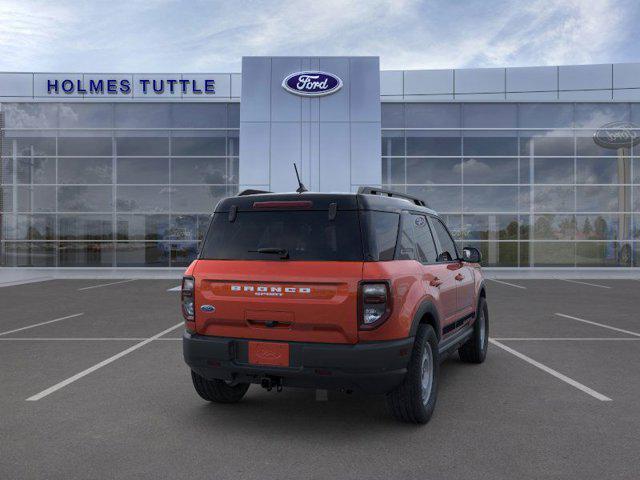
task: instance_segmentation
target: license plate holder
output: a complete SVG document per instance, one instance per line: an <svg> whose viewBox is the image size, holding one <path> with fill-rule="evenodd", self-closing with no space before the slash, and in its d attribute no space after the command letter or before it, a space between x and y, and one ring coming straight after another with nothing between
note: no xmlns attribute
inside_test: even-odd
<svg viewBox="0 0 640 480"><path fill-rule="evenodd" d="M259 365L285 367L290 367L290 347L288 343L265 342L249 341L248 350L249 363L253 365Z"/></svg>

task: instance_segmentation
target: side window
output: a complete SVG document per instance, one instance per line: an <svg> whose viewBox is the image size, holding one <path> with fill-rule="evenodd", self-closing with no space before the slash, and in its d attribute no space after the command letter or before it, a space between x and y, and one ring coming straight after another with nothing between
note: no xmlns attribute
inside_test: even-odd
<svg viewBox="0 0 640 480"><path fill-rule="evenodd" d="M399 218L399 214L390 212L370 211L361 212L366 226L365 230L369 248L369 253L374 261L382 261L393 260L396 247L396 242L398 234Z"/></svg>
<svg viewBox="0 0 640 480"><path fill-rule="evenodd" d="M434 232L438 239L439 243L439 250L437 254L437 262L449 262L458 258L457 249L456 251L455 243L446 229L440 220L435 218L430 219Z"/></svg>
<svg viewBox="0 0 640 480"><path fill-rule="evenodd" d="M436 249L429 225L425 216L412 214L411 215L417 252L416 253L416 259L423 263L435 263L437 255Z"/></svg>
<svg viewBox="0 0 640 480"><path fill-rule="evenodd" d="M401 220L402 226L398 243L398 250L396 254L396 260L412 260L416 259L413 225L413 215L406 213L402 213Z"/></svg>

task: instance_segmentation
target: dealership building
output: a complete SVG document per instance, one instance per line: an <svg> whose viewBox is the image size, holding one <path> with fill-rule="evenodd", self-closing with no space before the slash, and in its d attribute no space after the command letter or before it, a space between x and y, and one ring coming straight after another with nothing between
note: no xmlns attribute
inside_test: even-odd
<svg viewBox="0 0 640 480"><path fill-rule="evenodd" d="M241 73L0 73L0 267L184 267L194 258L217 200L246 188L293 192L297 186L292 164L296 161L304 183L313 191L356 191L360 185L374 185L418 196L443 216L460 244L479 247L486 266L527 269L545 267L590 268L640 268L640 117L640 64L617 64L471 69L380 71L378 57L243 57Z"/></svg>

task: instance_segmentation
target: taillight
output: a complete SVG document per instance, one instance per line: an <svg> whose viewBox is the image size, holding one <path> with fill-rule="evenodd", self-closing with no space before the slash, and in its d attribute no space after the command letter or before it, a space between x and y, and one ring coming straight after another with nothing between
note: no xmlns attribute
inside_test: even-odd
<svg viewBox="0 0 640 480"><path fill-rule="evenodd" d="M387 282L360 283L360 306L359 310L360 320L360 329L371 329L375 328L387 320L391 312L391 298L389 286Z"/></svg>
<svg viewBox="0 0 640 480"><path fill-rule="evenodd" d="M182 280L181 300L182 312L184 318L188 321L194 321L194 289L195 281L193 277L188 277L184 276Z"/></svg>

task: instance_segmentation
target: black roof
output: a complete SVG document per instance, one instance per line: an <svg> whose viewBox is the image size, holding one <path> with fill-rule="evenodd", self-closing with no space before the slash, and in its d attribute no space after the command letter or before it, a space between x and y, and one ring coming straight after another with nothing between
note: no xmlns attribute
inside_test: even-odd
<svg viewBox="0 0 640 480"><path fill-rule="evenodd" d="M255 202L284 201L312 201L312 210L328 210L331 203L337 203L337 210L371 210L397 212L405 210L418 211L434 215L438 215L435 211L419 204L408 198L368 193L319 193L315 192L293 193L277 193L266 192L262 193L246 193L242 195L226 198L220 201L216 208L215 212L229 212L234 206L239 211L253 210Z"/></svg>

